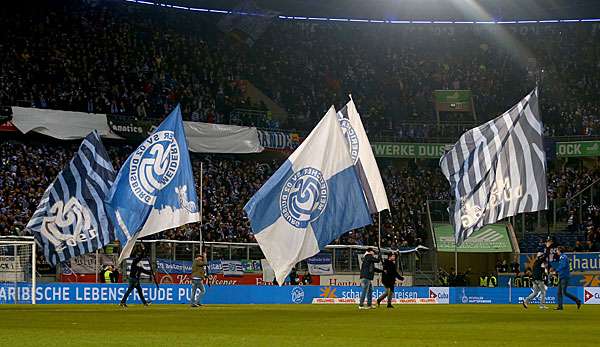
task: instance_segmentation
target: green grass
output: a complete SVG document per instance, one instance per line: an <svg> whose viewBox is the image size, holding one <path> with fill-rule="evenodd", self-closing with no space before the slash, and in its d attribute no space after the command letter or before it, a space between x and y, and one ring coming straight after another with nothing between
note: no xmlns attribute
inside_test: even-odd
<svg viewBox="0 0 600 347"><path fill-rule="evenodd" d="M532 304L527 311L518 305L397 305L395 309L359 310L353 305L322 306L314 305L211 305L196 309L181 305L156 305L148 308L132 305L126 310L110 305L0 305L0 346L79 346L102 345L157 346L342 346L433 346L464 345L549 346L553 345L596 346L600 343L600 306L587 305L578 311L575 306L567 305L564 311L542 311Z"/></svg>

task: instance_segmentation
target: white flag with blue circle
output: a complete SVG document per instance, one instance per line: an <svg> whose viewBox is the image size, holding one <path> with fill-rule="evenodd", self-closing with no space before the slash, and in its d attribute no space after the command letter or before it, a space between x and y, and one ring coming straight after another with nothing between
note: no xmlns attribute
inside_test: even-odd
<svg viewBox="0 0 600 347"><path fill-rule="evenodd" d="M34 214L26 227L26 232L33 234L37 242L43 250L44 256L50 264L55 265L59 262L63 262L73 257L92 252L103 247L114 240L114 231L106 212L104 205L104 201L115 178L115 172L105 149L97 132L93 132L87 135L80 146L78 151L45 192Z"/></svg>
<svg viewBox="0 0 600 347"><path fill-rule="evenodd" d="M332 106L324 117L306 139L249 201L244 208L250 220L252 231L267 260L273 269L278 283L282 284L295 263L314 255L345 232L371 224L371 218L346 140L336 116L335 110Z"/></svg>
<svg viewBox="0 0 600 347"><path fill-rule="evenodd" d="M146 236L200 220L195 184L179 106L178 105L159 126L129 157L122 167L118 174L107 201L107 206L115 226L116 234L123 248L119 258L119 262L129 257L137 239Z"/></svg>

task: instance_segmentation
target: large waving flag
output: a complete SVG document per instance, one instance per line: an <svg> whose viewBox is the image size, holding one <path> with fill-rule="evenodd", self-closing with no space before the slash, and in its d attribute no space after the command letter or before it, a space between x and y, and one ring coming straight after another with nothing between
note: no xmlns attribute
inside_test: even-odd
<svg viewBox="0 0 600 347"><path fill-rule="evenodd" d="M440 165L454 192L456 203L449 209L451 221L454 227L456 239L458 246L475 231L485 225L522 212L532 212L547 209L547 190L545 168L545 154L543 144L543 126L539 115L538 100L538 92L536 88L515 106L500 116L463 134L453 148L441 158Z"/></svg>
<svg viewBox="0 0 600 347"><path fill-rule="evenodd" d="M33 234L38 244L42 247L46 260L53 265L67 260L73 257L94 251L114 240L114 230L105 210L104 201L115 178L115 172L110 160L97 132L93 132L87 135L81 144L78 151L68 164L46 190L33 216L26 227L26 232Z"/></svg>
<svg viewBox="0 0 600 347"><path fill-rule="evenodd" d="M353 101L350 95L350 101L341 109L337 113L339 121L347 141L350 148L350 153L358 174L370 212L375 213L385 210L389 210L389 204L387 196L379 170L368 138L359 114Z"/></svg>
<svg viewBox="0 0 600 347"><path fill-rule="evenodd" d="M306 139L286 161L249 201L244 208L250 220L252 230L257 241L274 271L278 283L283 283L285 278L296 263L316 254L328 244L347 231L370 224L371 219L359 180L333 106Z"/></svg>
<svg viewBox="0 0 600 347"><path fill-rule="evenodd" d="M107 201L107 206L115 227L116 234L124 248L119 257L119 262L129 257L137 239L146 236L200 220L195 184L179 106L178 105L159 126L129 157L120 169Z"/></svg>

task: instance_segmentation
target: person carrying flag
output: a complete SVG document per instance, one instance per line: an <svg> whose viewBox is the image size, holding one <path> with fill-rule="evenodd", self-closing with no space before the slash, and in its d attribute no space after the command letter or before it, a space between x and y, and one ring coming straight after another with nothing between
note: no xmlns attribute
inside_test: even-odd
<svg viewBox="0 0 600 347"><path fill-rule="evenodd" d="M191 275L192 281L192 289L190 305L192 307L196 307L203 306L201 302L202 299L206 293L206 290L203 281L206 276L205 266L207 266L206 257L206 253L199 255L194 259L192 267L192 271ZM199 289L199 293L197 293Z"/></svg>
<svg viewBox="0 0 600 347"><path fill-rule="evenodd" d="M135 288L144 306L148 306L152 303L145 300L142 289L140 283L140 278L142 273L151 276L154 274L150 271L143 268L140 263L145 257L144 252L140 251L136 257L132 260L129 276L129 284L128 288L120 302L119 306L126 308L128 307L126 302L129 296L133 290Z"/></svg>
<svg viewBox="0 0 600 347"><path fill-rule="evenodd" d="M554 310L563 310L563 296L566 296L572 300L576 303L578 310L581 306L581 301L575 296L567 291L570 275L569 262L567 257L564 253L564 247L560 245L557 249L557 254L559 257L558 265L554 268L559 278L558 291L558 305Z"/></svg>
<svg viewBox="0 0 600 347"><path fill-rule="evenodd" d="M403 281L404 277L400 275L397 271L396 263L395 262L396 258L396 254L392 253L387 259L383 261L383 265L382 282L385 288L385 292L377 299L377 305L379 306L383 300L387 297L387 308L393 308L391 303L394 295L394 288L396 279Z"/></svg>
<svg viewBox="0 0 600 347"><path fill-rule="evenodd" d="M369 248L365 254L363 258L360 274L360 280L361 292L359 305L359 309L365 309L364 304L366 297L367 301L367 308L370 309L376 308L372 304L372 294L373 290L372 281L374 277L375 272L381 273L383 271L375 267L375 264L381 262L381 259L374 256L375 252L373 248Z"/></svg>
<svg viewBox="0 0 600 347"><path fill-rule="evenodd" d="M532 275L533 283L533 292L521 303L527 310L529 302L541 294L541 300L540 309L546 309L549 307L545 306L546 298L546 284L544 283L545 261L545 254L542 252L538 252L533 267Z"/></svg>

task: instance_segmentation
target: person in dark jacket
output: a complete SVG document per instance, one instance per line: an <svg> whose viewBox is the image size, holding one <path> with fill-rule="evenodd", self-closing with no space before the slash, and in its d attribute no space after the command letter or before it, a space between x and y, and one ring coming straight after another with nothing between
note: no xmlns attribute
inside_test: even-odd
<svg viewBox="0 0 600 347"><path fill-rule="evenodd" d="M190 305L192 307L198 307L203 306L201 302L202 299L206 293L206 289L204 285L203 281L206 277L206 266L208 265L207 260L206 253L203 253L195 258L192 265L191 280L192 278L192 289Z"/></svg>
<svg viewBox="0 0 600 347"><path fill-rule="evenodd" d="M304 274L303 279L302 281L304 285L311 285L312 283L312 279L311 275L309 271L306 271L305 276Z"/></svg>
<svg viewBox="0 0 600 347"><path fill-rule="evenodd" d="M566 296L572 300L576 303L578 310L581 306L581 301L575 296L567 291L567 289L570 277L570 266L569 261L567 257L564 253L564 247L559 246L556 253L559 257L558 265L555 267L555 271L558 275L559 279L558 288L558 297L557 302L558 306L554 310L563 310L563 296Z"/></svg>
<svg viewBox="0 0 600 347"><path fill-rule="evenodd" d="M297 271L295 267L293 267L289 275L290 281L290 285L298 285L299 283L299 277Z"/></svg>
<svg viewBox="0 0 600 347"><path fill-rule="evenodd" d="M120 306L126 308L127 306L126 302L130 294L133 290L135 288L144 306L148 306L150 304L145 299L143 293L140 283L140 277L142 273L149 275L152 275L151 271L144 269L140 263L144 258L143 252L140 252L133 260L131 266L129 277L129 285L127 290L120 302Z"/></svg>
<svg viewBox="0 0 600 347"><path fill-rule="evenodd" d="M394 293L394 288L396 279L401 281L405 279L397 272L396 259L396 254L391 254L383 263L382 282L385 288L385 292L377 299L377 305L379 306L382 301L387 297L387 308L393 308L392 304L391 304Z"/></svg>
<svg viewBox="0 0 600 347"><path fill-rule="evenodd" d="M372 281L374 277L375 272L380 272L381 274L382 270L376 268L375 264L381 262L380 258L376 258L374 255L374 250L370 247L365 254L363 258L360 275L361 291L359 306L359 309L365 309L364 304L365 298L367 298L367 304L368 308L375 308L372 304Z"/></svg>
<svg viewBox="0 0 600 347"><path fill-rule="evenodd" d="M536 258L534 262L531 278L533 282L532 289L533 287L533 292L521 303L527 310L529 302L537 297L541 292L541 302L540 309L546 309L549 307L545 306L546 298L546 285L544 281L546 258L545 254L542 252L538 252Z"/></svg>
<svg viewBox="0 0 600 347"><path fill-rule="evenodd" d="M112 283L118 283L119 281L119 274L120 274L117 267L115 266L114 265L110 278Z"/></svg>

